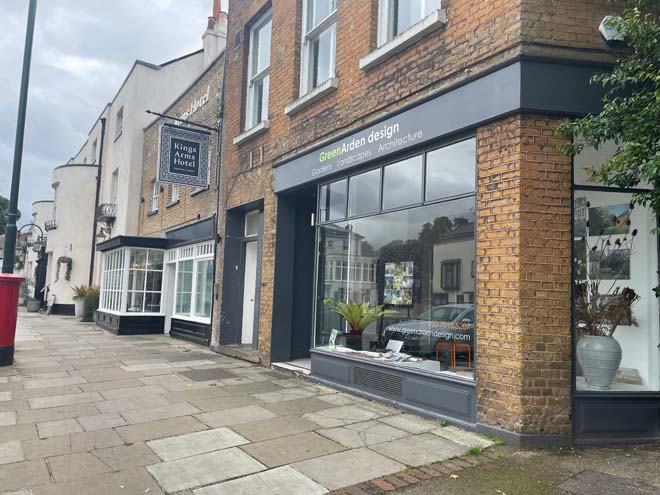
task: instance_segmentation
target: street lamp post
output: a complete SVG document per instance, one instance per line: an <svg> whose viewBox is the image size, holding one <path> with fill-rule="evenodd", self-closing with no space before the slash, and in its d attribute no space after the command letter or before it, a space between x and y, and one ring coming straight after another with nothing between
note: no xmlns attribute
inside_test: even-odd
<svg viewBox="0 0 660 495"><path fill-rule="evenodd" d="M23 149L29 80L32 49L37 0L30 0L29 4L25 46L24 51L22 75L14 154L11 190L7 222L5 230L4 258L2 268L2 273L13 274L17 231L18 207L18 201Z"/></svg>

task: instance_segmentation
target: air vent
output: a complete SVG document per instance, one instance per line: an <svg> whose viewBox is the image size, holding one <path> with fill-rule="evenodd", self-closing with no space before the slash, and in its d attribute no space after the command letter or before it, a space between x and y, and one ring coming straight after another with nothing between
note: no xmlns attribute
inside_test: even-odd
<svg viewBox="0 0 660 495"><path fill-rule="evenodd" d="M402 397L402 378L398 376L358 366L353 366L352 383L359 387L379 392L394 397Z"/></svg>

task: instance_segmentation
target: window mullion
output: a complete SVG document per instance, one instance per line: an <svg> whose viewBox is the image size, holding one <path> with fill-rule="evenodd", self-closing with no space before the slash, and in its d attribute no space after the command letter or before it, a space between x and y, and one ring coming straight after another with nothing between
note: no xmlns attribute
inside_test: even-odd
<svg viewBox="0 0 660 495"><path fill-rule="evenodd" d="M197 260L193 260L192 278L191 285L191 305L188 317L194 317L195 313L196 301L196 284L197 278L198 264Z"/></svg>
<svg viewBox="0 0 660 495"><path fill-rule="evenodd" d="M120 304L119 313L126 313L127 295L130 264L130 260L131 248L124 248L124 269L122 275L122 284L120 298Z"/></svg>

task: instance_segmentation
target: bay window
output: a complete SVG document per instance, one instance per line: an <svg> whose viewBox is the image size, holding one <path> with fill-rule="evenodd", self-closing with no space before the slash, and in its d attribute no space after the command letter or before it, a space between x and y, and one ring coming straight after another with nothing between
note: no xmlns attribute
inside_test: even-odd
<svg viewBox="0 0 660 495"><path fill-rule="evenodd" d="M379 0L379 9L378 47L392 40L400 34L404 32L435 11L441 9L441 4L440 0Z"/></svg>
<svg viewBox="0 0 660 495"><path fill-rule="evenodd" d="M305 0L303 12L303 36L301 64L301 97L335 76L336 21L337 17L337 0Z"/></svg>
<svg viewBox="0 0 660 495"><path fill-rule="evenodd" d="M252 26L250 34L249 62L248 69L247 105L245 129L249 130L260 123L268 120L269 84L270 52L272 19L269 11Z"/></svg>

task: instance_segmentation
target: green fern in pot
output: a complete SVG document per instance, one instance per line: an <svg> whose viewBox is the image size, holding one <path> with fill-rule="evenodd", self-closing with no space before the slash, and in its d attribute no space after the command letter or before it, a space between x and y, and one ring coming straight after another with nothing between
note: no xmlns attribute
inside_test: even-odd
<svg viewBox="0 0 660 495"><path fill-rule="evenodd" d="M361 336L363 331L372 323L376 322L385 317L396 315L396 311L383 309L383 305L371 307L367 303L359 304L352 300L347 303L330 299L325 299L324 302L331 310L345 320L349 328L348 335L357 336Z"/></svg>

